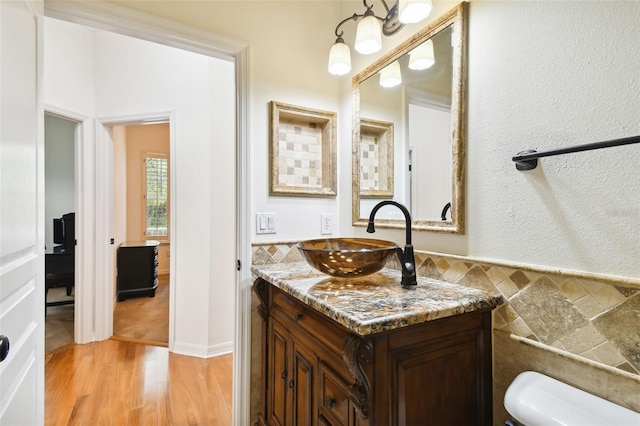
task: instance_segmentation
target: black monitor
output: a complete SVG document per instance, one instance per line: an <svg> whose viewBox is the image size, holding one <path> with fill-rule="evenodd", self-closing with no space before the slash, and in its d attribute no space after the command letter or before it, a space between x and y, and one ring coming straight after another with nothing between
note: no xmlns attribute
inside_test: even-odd
<svg viewBox="0 0 640 426"><path fill-rule="evenodd" d="M53 243L56 244L64 244L64 224L63 219L59 218L54 218L53 221Z"/></svg>
<svg viewBox="0 0 640 426"><path fill-rule="evenodd" d="M62 216L62 218L53 218L53 242L58 245L55 249L62 252L73 253L75 249L75 213L69 213Z"/></svg>

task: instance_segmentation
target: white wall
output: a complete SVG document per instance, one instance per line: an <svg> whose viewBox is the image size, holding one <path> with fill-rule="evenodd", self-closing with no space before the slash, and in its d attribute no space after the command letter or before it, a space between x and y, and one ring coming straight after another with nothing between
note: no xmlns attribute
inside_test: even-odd
<svg viewBox="0 0 640 426"><path fill-rule="evenodd" d="M50 250L53 246L53 219L62 217L66 213L75 212L75 158L74 147L76 123L50 115L45 115L45 225L45 246Z"/></svg>
<svg viewBox="0 0 640 426"><path fill-rule="evenodd" d="M72 29L67 23L53 19L45 19L44 60L46 66L43 77L43 87L45 108L53 106L59 109L63 108L73 113L91 117L95 116L95 98L94 31L78 26Z"/></svg>
<svg viewBox="0 0 640 426"><path fill-rule="evenodd" d="M46 69L51 71L46 81L52 83L66 78L66 65L78 62L73 52L82 54L95 65L80 68L94 71L95 117L99 120L169 111L174 111L175 149L171 157L176 181L172 201L172 213L176 224L173 233L176 257L172 269L176 285L175 308L175 351L204 356L231 350L233 338L235 263L235 183L235 115L234 67L233 63L105 32L90 32L74 25L47 19L45 39L67 40L64 44L48 43L45 47L48 51ZM45 91L45 103L88 113L83 110L84 105L68 93ZM76 50L76 45L85 46L87 36L93 39L93 48L90 53L83 49Z"/></svg>

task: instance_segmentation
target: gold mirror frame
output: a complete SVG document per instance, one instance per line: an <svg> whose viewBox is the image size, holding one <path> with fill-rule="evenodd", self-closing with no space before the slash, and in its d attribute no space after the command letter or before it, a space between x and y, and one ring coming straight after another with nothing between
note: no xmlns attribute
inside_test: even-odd
<svg viewBox="0 0 640 426"><path fill-rule="evenodd" d="M360 106L360 84L387 66L448 27L453 25L454 31L452 38L453 53L452 98L451 112L452 120L452 180L451 221L412 220L412 229L418 231L427 231L464 234L465 200L465 172L465 97L467 58L467 51L466 47L468 4L464 1L418 32L352 78L353 111L352 126L352 177L353 181L352 194L352 222L354 226L367 226L368 217L362 217L360 210L360 131L361 127ZM405 229L405 220L376 219L376 227Z"/></svg>
<svg viewBox="0 0 640 426"><path fill-rule="evenodd" d="M393 197L394 185L394 160L393 156L394 144L394 123L377 120L366 119L362 117L360 119L360 133L361 137L360 146L360 152L359 161L365 154L364 148L366 144L369 149L365 153L372 154L368 160L371 162L360 170L360 182L362 182L364 171L367 167L375 169L375 173L379 180L367 187L363 188L359 185L360 190L359 193L361 198L384 198ZM369 137L366 141L364 138L365 134Z"/></svg>

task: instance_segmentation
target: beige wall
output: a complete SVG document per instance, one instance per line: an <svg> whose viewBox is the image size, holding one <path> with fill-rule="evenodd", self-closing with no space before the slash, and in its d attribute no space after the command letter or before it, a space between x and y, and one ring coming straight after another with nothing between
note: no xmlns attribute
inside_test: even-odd
<svg viewBox="0 0 640 426"><path fill-rule="evenodd" d="M159 153L169 155L169 146L170 136L168 123L162 124L140 125L126 126L126 241L140 241L146 239L144 232L143 201L142 197L143 191L143 152ZM158 273L169 273L169 242L160 244L158 256Z"/></svg>

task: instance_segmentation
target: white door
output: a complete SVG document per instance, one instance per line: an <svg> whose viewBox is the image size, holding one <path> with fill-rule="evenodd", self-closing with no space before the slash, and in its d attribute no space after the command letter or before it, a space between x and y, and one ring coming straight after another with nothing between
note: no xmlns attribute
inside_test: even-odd
<svg viewBox="0 0 640 426"><path fill-rule="evenodd" d="M42 3L28 0L10 1L1 0L0 5L0 241L0 335L6 336L10 342L10 350L7 357L0 363L0 425L38 425L44 422L44 288L43 175L43 126L44 116L40 94L41 74Z"/></svg>

